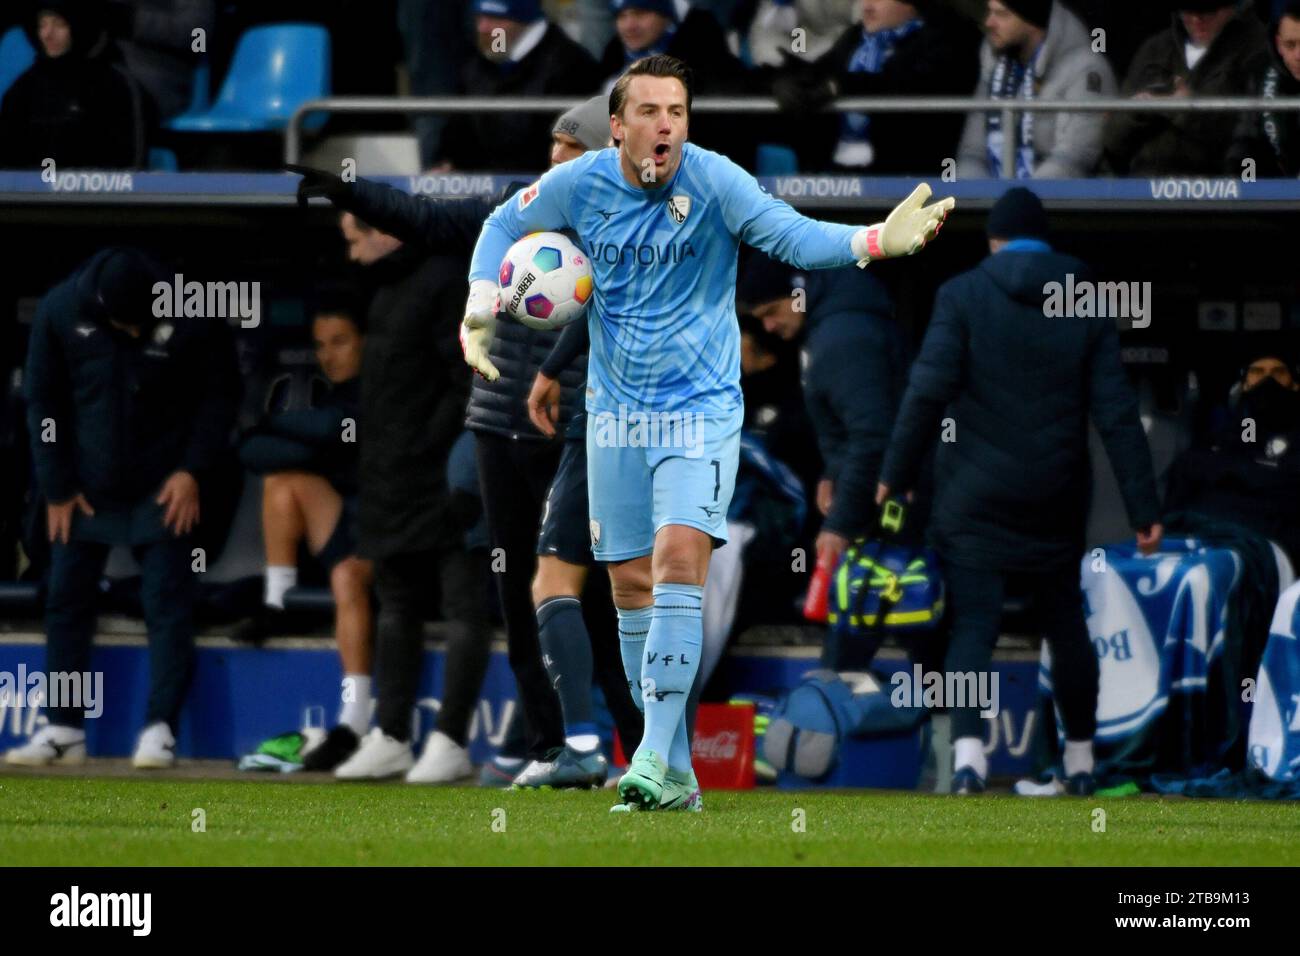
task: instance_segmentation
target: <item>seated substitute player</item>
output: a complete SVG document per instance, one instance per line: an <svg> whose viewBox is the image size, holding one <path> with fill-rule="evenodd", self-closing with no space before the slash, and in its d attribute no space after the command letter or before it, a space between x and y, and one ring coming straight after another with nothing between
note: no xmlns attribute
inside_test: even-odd
<svg viewBox="0 0 1300 956"><path fill-rule="evenodd" d="M595 292L587 318L591 342L586 393L590 529L595 558L609 565L628 679L643 692L646 731L618 788L624 809L675 804L677 791L695 791L684 711L702 646L701 600L711 549L726 540L726 515L736 473L743 406L739 381L739 334L734 305L738 243L743 241L801 268L828 268L917 252L935 234L955 203L950 199L922 208L930 189L922 184L882 223L862 228L807 219L763 191L754 178L725 157L686 143L691 97L690 71L671 56L655 55L632 63L610 92L611 132L619 147L590 152L554 169L493 212L486 222L473 256L463 334L466 360L485 376L495 371L486 359L497 321L499 264L513 242L532 231L574 229L593 264ZM649 428L628 427L630 413Z"/></svg>
<svg viewBox="0 0 1300 956"><path fill-rule="evenodd" d="M272 633L284 633L284 597L296 583L298 548L304 541L315 560L326 570L335 604L335 633L343 670L342 706L329 745L315 748L305 756L307 770L332 770L355 751L370 724L374 616L370 592L373 575L372 562L357 555L356 522L358 482L357 426L360 419L360 373L363 356L365 305L359 293L342 285L325 287L317 293L311 332L320 369L330 385L328 393L312 407L269 413L240 443L240 460L252 472L263 476L261 517L266 560L264 610L235 630L236 639L256 644Z"/></svg>

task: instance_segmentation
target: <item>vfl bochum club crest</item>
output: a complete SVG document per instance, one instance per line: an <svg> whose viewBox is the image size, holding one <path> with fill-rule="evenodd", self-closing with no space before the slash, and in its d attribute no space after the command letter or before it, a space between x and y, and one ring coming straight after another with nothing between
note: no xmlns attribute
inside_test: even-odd
<svg viewBox="0 0 1300 956"><path fill-rule="evenodd" d="M686 195L673 195L667 201L668 212L675 223L679 225L683 223L689 214L691 203L690 197Z"/></svg>

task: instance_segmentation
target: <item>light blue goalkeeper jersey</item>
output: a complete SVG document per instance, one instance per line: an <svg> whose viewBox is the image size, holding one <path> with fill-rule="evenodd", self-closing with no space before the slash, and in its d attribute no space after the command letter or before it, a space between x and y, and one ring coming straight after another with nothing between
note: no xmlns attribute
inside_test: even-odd
<svg viewBox="0 0 1300 956"><path fill-rule="evenodd" d="M548 171L540 180L503 203L486 220L472 259L470 279L497 279L501 259L516 240L533 232L573 228L593 265L594 295L587 314L591 339L586 407L590 412L632 410L725 414L741 406L738 324L734 306L738 244L743 241L801 269L840 267L855 262L850 239L860 227L826 223L804 217L763 190L752 176L724 156L686 143L678 170L668 183L652 190L635 187L624 180L616 148L592 151Z"/></svg>

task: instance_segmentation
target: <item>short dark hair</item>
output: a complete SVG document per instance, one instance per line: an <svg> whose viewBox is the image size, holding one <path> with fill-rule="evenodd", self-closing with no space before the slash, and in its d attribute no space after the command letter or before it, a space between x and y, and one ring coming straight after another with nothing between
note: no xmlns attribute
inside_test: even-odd
<svg viewBox="0 0 1300 956"><path fill-rule="evenodd" d="M693 95L693 78L692 71L681 59L665 54L656 54L636 60L626 69L616 82L609 95L609 111L611 115L617 115L621 118L631 80L634 76L647 76L677 78L685 88L687 112L689 116Z"/></svg>
<svg viewBox="0 0 1300 956"><path fill-rule="evenodd" d="M366 330L366 298L359 288L353 284L341 281L324 283L315 288L311 297L310 306L311 323L324 316L345 318L353 324L359 333L364 334Z"/></svg>
<svg viewBox="0 0 1300 956"><path fill-rule="evenodd" d="M1274 33L1280 24L1281 20L1285 18L1300 20L1300 0L1288 0L1279 11L1274 23Z"/></svg>

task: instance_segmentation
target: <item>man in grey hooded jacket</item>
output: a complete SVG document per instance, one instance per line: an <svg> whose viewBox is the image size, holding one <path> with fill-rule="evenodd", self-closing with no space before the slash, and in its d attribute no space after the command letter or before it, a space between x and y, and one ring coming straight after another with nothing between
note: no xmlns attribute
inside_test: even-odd
<svg viewBox="0 0 1300 956"><path fill-rule="evenodd" d="M989 0L985 26L987 34L981 52L981 75L974 96L1013 100L1086 100L1115 96L1115 74L1083 22L1058 0ZM1012 130L1004 130L1000 111L969 114L959 148L958 171L959 178L1067 178L1091 176L1101 156L1104 120L1103 113L1019 112L1015 117ZM1009 135L1015 137L1015 170L1003 170L1004 139Z"/></svg>

